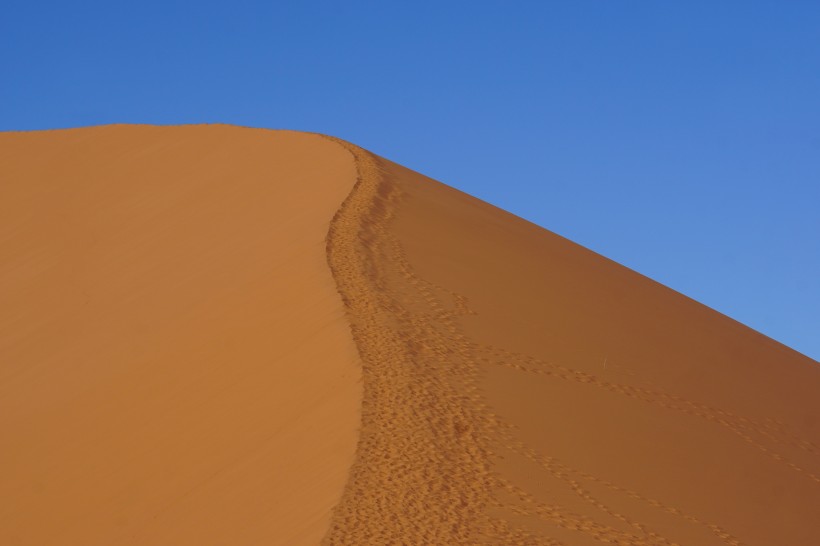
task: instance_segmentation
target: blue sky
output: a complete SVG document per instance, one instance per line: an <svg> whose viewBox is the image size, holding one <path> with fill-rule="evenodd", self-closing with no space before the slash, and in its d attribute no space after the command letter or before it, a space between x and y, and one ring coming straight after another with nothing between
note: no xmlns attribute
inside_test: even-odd
<svg viewBox="0 0 820 546"><path fill-rule="evenodd" d="M169 124L215 122L322 132L342 137L531 220L684 293L818 360L820 353L820 3L812 1L653 1L241 2L47 2L6 0L0 20L0 130L29 130L123 122Z"/></svg>

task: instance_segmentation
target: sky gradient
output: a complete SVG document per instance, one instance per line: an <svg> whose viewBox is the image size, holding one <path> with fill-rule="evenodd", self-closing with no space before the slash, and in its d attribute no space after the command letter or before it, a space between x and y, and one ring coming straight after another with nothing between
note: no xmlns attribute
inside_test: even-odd
<svg viewBox="0 0 820 546"><path fill-rule="evenodd" d="M679 291L817 360L820 354L820 2L656 2L652 1L492 2L145 2L119 5L109 2L45 2L10 0L0 20L0 130L31 130L115 123L223 123L321 132L344 138L526 218Z"/></svg>

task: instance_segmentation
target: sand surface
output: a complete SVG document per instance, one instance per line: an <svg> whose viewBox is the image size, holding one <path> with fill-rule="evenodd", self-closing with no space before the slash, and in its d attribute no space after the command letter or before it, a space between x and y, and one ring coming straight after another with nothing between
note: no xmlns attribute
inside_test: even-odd
<svg viewBox="0 0 820 546"><path fill-rule="evenodd" d="M362 437L354 467L326 544L368 544L725 545L820 545L820 367L817 363L677 293L547 231L411 171L348 145L359 161L360 181L331 228L332 268L345 298L363 361L364 385Z"/></svg>
<svg viewBox="0 0 820 546"><path fill-rule="evenodd" d="M340 140L314 135L208 126L179 128L117 127L0 136L0 492L0 544L333 544L458 544L806 546L820 543L820 365L712 310L532 224Z"/></svg>
<svg viewBox="0 0 820 546"><path fill-rule="evenodd" d="M360 364L326 260L325 243L329 222L357 178L351 157L337 145L313 135L211 126L175 128L121 127L0 135L0 546L53 546L316 544L326 532L332 507L338 500L353 459L360 417Z"/></svg>

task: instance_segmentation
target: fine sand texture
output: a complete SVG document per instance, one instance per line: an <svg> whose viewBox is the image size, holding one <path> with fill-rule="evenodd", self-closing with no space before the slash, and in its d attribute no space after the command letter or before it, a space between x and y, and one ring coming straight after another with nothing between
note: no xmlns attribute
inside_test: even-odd
<svg viewBox="0 0 820 546"><path fill-rule="evenodd" d="M112 126L77 130L0 134L0 546L52 546L318 544L327 530L332 507L338 502L355 452L361 400L360 363L326 259L325 240L330 220L353 186L357 174L351 155L337 145L315 135L211 126L173 128Z"/></svg>
<svg viewBox="0 0 820 546"><path fill-rule="evenodd" d="M348 309L363 364L364 391L361 439L350 478L325 544L472 544L766 546L820 544L820 368L819 364L667 288L534 225L349 144L341 143L358 159L359 182L333 222L329 238L329 261Z"/></svg>
<svg viewBox="0 0 820 546"><path fill-rule="evenodd" d="M668 288L530 223L339 139L309 134L212 126L166 128L113 126L78 130L0 135L0 545L432 545L811 546L820 543L820 364Z"/></svg>

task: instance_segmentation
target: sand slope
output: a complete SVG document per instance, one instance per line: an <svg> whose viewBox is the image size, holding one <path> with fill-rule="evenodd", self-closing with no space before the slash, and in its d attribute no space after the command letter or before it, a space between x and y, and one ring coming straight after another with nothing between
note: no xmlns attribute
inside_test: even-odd
<svg viewBox="0 0 820 546"><path fill-rule="evenodd" d="M0 135L0 492L0 545L458 544L806 546L820 543L820 366L815 362L683 296L543 229L345 142L315 135L211 126L175 128L121 127Z"/></svg>
<svg viewBox="0 0 820 546"><path fill-rule="evenodd" d="M358 160L361 179L331 228L331 267L344 295L363 360L364 386L362 437L350 480L326 540L328 544L443 544L798 545L820 544L820 365L699 304L538 227L392 163L347 145Z"/></svg>
<svg viewBox="0 0 820 546"><path fill-rule="evenodd" d="M359 421L360 369L338 294L326 263L325 239L330 219L355 182L355 167L346 151L318 136L205 125L179 128L121 127L0 135L0 545L11 546L318 544L327 527L331 508L338 500L354 453Z"/></svg>

